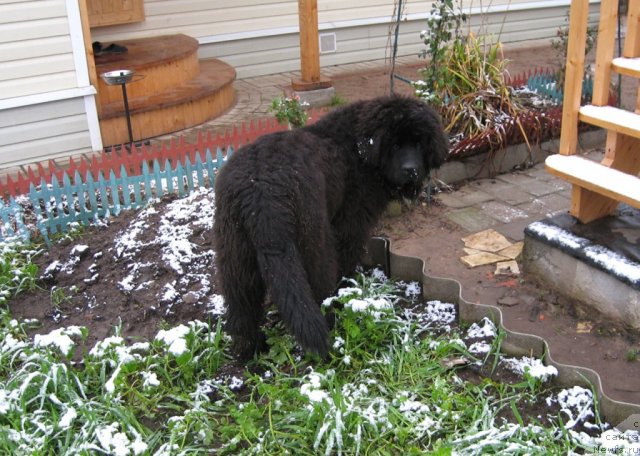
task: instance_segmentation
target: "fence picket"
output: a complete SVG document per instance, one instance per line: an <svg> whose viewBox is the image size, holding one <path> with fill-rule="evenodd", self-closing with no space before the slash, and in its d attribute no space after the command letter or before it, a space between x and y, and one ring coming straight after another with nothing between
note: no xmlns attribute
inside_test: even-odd
<svg viewBox="0 0 640 456"><path fill-rule="evenodd" d="M81 159L77 162L70 158L70 163L67 171L53 168L50 160L48 171L43 165L37 167L37 174L29 167L31 181L19 175L16 181L7 176L7 183L25 185L36 220L36 229L45 241L49 244L51 236L61 232L66 232L72 223L88 224L100 218L119 215L123 209L138 208L157 198L170 194L180 197L206 186L213 187L217 171L234 152L237 147L275 127L280 128L277 124L268 122L253 124L240 130L235 129L234 135L216 136L199 137L198 145L186 144L183 137L168 150L164 147L132 149L130 154L123 154L113 149L89 160ZM25 224L22 209L10 195L8 205L0 197L0 241L17 233L28 239L30 230ZM4 191L7 187L0 185L0 190ZM232 138L237 144L231 146ZM160 165L164 160L164 170ZM35 179L40 176L39 184Z"/></svg>
<svg viewBox="0 0 640 456"><path fill-rule="evenodd" d="M111 195L112 197L114 210L113 215L118 216L122 210L121 204L123 200L121 197L121 185L116 179L115 173L112 169L109 174L109 180L111 191Z"/></svg>

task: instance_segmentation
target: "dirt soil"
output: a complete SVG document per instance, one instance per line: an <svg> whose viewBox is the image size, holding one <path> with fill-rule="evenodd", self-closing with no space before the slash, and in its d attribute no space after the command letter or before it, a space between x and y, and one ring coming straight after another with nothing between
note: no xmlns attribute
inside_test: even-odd
<svg viewBox="0 0 640 456"><path fill-rule="evenodd" d="M127 211L112 219L108 225L92 228L74 238L55 245L37 259L42 277L42 290L18 295L9 305L15 318L38 318L43 324L36 332L46 333L61 326L80 325L89 328L88 347L113 332L115 326L121 326L123 336L132 341L152 338L159 328L194 319L213 320L220 314L220 301L210 280L214 254L211 248L210 214L195 202L190 203L195 209L186 217L172 210L170 200L164 200L141 217L139 212ZM463 297L472 302L494 304L508 295L518 304L503 309L508 329L541 335L550 343L552 356L560 362L590 367L602 375L606 394L617 400L640 403L640 360L627 360L627 354L640 349L639 337L592 315L585 315L577 304L563 299L523 275L499 279L492 274L493 266L469 269L459 259L463 254L461 238L469 234L447 220L437 200L430 206L420 204L395 217L382 220L376 232L391 238L391 249L398 253L423 258L429 275L457 279L462 285ZM340 76L333 80L337 93L350 101L388 93L389 73L380 71ZM161 222L188 231L182 235L192 244L191 251L183 244L174 244L159 235ZM531 50L506 53L513 60L512 73L531 68ZM551 48L534 52L536 66L550 66L557 62ZM594 324L589 332L577 332L578 323L587 319ZM400 67L397 72L410 77L415 77L416 67ZM407 90L407 86L397 81L398 90Z"/></svg>

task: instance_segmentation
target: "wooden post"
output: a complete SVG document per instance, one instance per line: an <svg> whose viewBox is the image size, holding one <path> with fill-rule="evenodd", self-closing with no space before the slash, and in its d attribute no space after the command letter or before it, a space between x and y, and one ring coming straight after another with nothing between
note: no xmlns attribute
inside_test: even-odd
<svg viewBox="0 0 640 456"><path fill-rule="evenodd" d="M318 28L317 0L298 0L299 16L300 38L300 51L302 80L306 82L317 82L320 78L319 49Z"/></svg>
<svg viewBox="0 0 640 456"><path fill-rule="evenodd" d="M623 56L629 58L635 58L640 57L640 1L636 0L629 0L628 5L627 30L623 52Z"/></svg>
<svg viewBox="0 0 640 456"><path fill-rule="evenodd" d="M295 91L304 91L320 89L331 87L331 80L321 77L320 70L318 26L318 21L317 0L298 0L298 5L300 36L301 80L292 80L292 86Z"/></svg>
<svg viewBox="0 0 640 456"><path fill-rule="evenodd" d="M616 34L618 19L618 0L602 0L601 4L599 25L597 39L597 43L595 65L595 76L592 100L592 104L598 106L606 106L609 101L611 82L611 62L614 57Z"/></svg>
<svg viewBox="0 0 640 456"><path fill-rule="evenodd" d="M589 0L572 0L570 10L570 21L565 79L562 124L559 153L565 155L573 155L577 152L578 129L578 118L582 92L582 82L584 78L584 67L589 4Z"/></svg>
<svg viewBox="0 0 640 456"><path fill-rule="evenodd" d="M88 68L89 78L91 83L97 90L99 86L99 81L96 69L95 58L93 51L90 26L86 0L81 0L79 3L79 7L82 25L82 30L85 47L85 51ZM97 109L100 113L100 99L97 93L95 99Z"/></svg>

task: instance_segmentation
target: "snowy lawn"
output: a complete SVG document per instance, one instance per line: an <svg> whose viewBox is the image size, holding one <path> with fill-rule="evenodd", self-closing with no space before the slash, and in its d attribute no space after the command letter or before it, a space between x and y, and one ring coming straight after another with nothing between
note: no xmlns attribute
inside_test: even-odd
<svg viewBox="0 0 640 456"><path fill-rule="evenodd" d="M229 341L223 332L221 320L212 315L210 321L192 321L159 330L153 340L128 343L114 327L112 336L98 342L84 353L76 353L88 335L84 326L63 327L47 334L29 335L37 320L18 321L8 312L5 301L36 286L37 273L30 259L38 253L35 247L8 243L3 245L0 278L0 401L0 454L163 455L198 454L471 454L555 454L580 453L639 454L640 436L636 433L621 433L600 420L591 390L578 387L563 389L552 386L556 370L533 358L509 358L500 353L501 334L488 319L461 328L453 304L422 301L419 284L390 281L378 271L360 276L323 305L333 307L336 316L332 353L325 362L303 354L275 318L269 318L266 330L271 350L244 366L229 357Z"/></svg>

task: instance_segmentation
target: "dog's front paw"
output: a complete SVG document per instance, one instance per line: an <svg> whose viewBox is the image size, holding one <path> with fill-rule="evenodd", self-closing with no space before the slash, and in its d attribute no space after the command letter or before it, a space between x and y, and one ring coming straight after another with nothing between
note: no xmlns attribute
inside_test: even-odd
<svg viewBox="0 0 640 456"><path fill-rule="evenodd" d="M262 332L259 332L254 339L240 336L233 337L232 351L239 361L245 362L253 358L253 355L267 351L266 335Z"/></svg>

